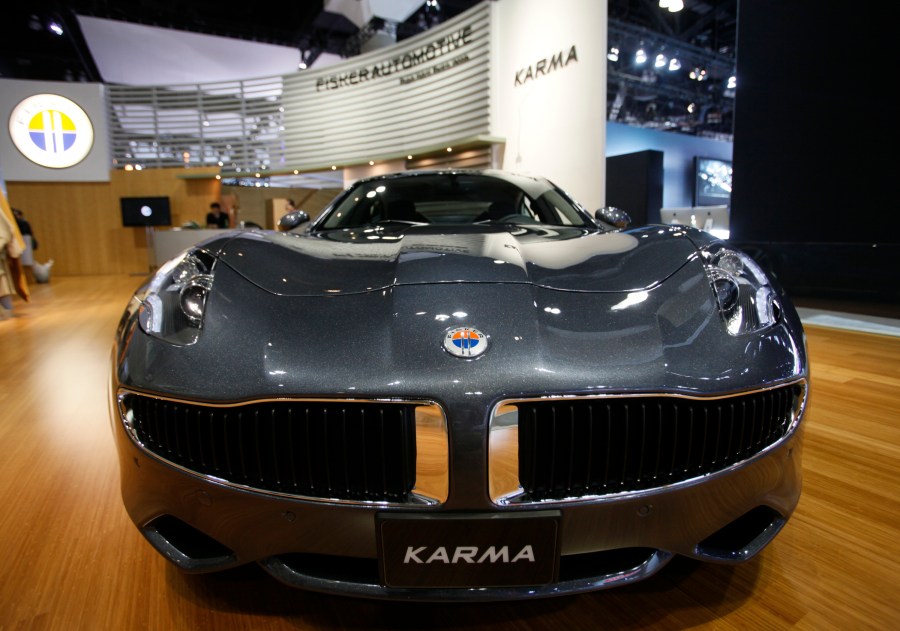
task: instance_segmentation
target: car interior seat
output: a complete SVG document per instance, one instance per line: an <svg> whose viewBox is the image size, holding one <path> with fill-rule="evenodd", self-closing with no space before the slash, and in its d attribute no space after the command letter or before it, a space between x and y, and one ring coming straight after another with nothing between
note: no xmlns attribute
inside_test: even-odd
<svg viewBox="0 0 900 631"><path fill-rule="evenodd" d="M420 223L429 223L429 219L416 210L414 202L407 199L399 199L392 201L388 204L385 219L392 220L406 221Z"/></svg>
<svg viewBox="0 0 900 631"><path fill-rule="evenodd" d="M505 200L492 202L489 206L487 210L475 218L472 222L488 221L486 220L497 221L507 216L517 214L516 211L515 206L512 202Z"/></svg>

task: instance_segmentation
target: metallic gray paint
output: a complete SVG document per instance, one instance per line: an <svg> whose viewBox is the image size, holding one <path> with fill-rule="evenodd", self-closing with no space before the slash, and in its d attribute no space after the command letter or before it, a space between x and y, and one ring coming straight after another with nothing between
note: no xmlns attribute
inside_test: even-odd
<svg viewBox="0 0 900 631"><path fill-rule="evenodd" d="M780 294L781 316L776 325L742 337L727 334L697 250L712 237L685 227L655 226L617 232L589 228L404 226L400 231L380 231L358 244L348 230L336 235L316 232L317 220L309 234L242 232L208 242L202 247L219 258L199 340L181 348L145 334L137 324L134 302L122 318L114 351L112 397L119 388L199 402L224 403L283 397L434 400L446 412L450 439L449 493L444 505L414 510L475 512L529 510L529 506L496 506L488 491L488 430L492 411L500 401L554 395L654 393L720 397L808 378L804 337L799 319L786 295ZM562 555L637 546L660 550L649 565L622 579L597 578L535 589L444 590L417 592L291 576L269 557L296 552L375 558L374 508L268 496L231 488L183 473L147 454L129 438L121 422L114 422L126 509L140 528L162 514L175 516L235 551L235 563L258 561L283 580L309 588L371 597L435 599L505 599L599 589L652 574L674 553L694 556L697 543L758 505L771 507L786 520L798 501L800 485L800 429L760 456L729 470L685 484L617 497L577 501L562 508ZM443 333L452 326L474 326L491 337L491 351L471 361L453 357L441 349ZM289 512L300 517L288 523L283 515Z"/></svg>
<svg viewBox="0 0 900 631"><path fill-rule="evenodd" d="M625 232L600 232L577 228L549 226L538 227L470 226L449 233L446 226L425 225L388 229L383 227L325 232L314 237L289 233L245 233L224 245L220 260L254 283L272 293L287 296L316 296L361 293L405 285L462 282L525 283L548 289L604 293L652 289L697 254L683 227L648 227Z"/></svg>

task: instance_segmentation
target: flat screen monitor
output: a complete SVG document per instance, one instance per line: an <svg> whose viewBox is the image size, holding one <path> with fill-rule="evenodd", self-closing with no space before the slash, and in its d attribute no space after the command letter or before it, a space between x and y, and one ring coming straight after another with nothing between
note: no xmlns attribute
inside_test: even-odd
<svg viewBox="0 0 900 631"><path fill-rule="evenodd" d="M694 206L725 205L729 207L732 189L732 161L703 157L695 157L695 168Z"/></svg>
<svg viewBox="0 0 900 631"><path fill-rule="evenodd" d="M123 226L130 227L137 226L141 227L148 226L171 226L171 218L169 197L124 197L120 199Z"/></svg>

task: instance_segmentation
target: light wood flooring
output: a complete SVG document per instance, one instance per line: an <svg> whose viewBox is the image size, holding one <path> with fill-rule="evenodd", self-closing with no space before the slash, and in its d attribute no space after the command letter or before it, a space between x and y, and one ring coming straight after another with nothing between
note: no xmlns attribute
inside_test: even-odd
<svg viewBox="0 0 900 631"><path fill-rule="evenodd" d="M141 279L131 276L54 277L49 284L34 285L32 303L16 302L16 317L0 322L0 631L34 629L84 630L379 629L573 630L582 629L900 629L900 338L808 326L807 331L812 364L812 395L805 426L804 489L797 512L771 546L753 561L733 568L679 559L644 583L586 595L528 602L456 605L390 603L325 596L284 587L255 566L213 575L184 575L152 550L126 516L119 496L117 464L107 408L107 374L113 332L126 301Z"/></svg>

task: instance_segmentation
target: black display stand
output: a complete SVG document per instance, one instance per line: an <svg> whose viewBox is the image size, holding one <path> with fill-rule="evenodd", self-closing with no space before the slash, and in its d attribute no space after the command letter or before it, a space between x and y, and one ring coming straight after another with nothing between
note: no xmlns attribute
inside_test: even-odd
<svg viewBox="0 0 900 631"><path fill-rule="evenodd" d="M655 150L649 150L606 158L606 205L620 208L630 215L633 225L643 225L649 223L660 223L660 210L663 198L663 152Z"/></svg>

